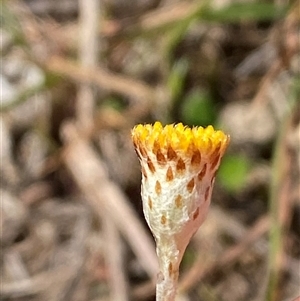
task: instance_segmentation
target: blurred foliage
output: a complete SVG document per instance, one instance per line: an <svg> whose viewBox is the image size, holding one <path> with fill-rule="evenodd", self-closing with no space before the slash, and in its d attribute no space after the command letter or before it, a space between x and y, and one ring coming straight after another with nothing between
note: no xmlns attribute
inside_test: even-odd
<svg viewBox="0 0 300 301"><path fill-rule="evenodd" d="M171 93L172 99L176 99L181 96L184 86L184 81L185 81L189 66L187 60L183 58L181 58L174 63L170 71L170 72L167 85Z"/></svg>
<svg viewBox="0 0 300 301"><path fill-rule="evenodd" d="M119 112L123 111L126 106L123 101L119 98L114 96L110 96L101 101L101 107L107 107L111 109L115 110Z"/></svg>
<svg viewBox="0 0 300 301"><path fill-rule="evenodd" d="M206 21L221 22L236 22L249 20L256 21L260 21L273 20L276 18L283 17L287 11L287 7L278 6L274 3L268 2L259 1L255 2L233 3L223 8L218 10L214 10L209 8L202 10L201 18Z"/></svg>
<svg viewBox="0 0 300 301"><path fill-rule="evenodd" d="M223 159L222 158L222 163L219 169L218 174L218 178L221 183L229 192L234 193L240 191L244 186L246 178L250 170L251 163L249 159L243 155L237 154L231 154L229 155L225 155Z"/></svg>
<svg viewBox="0 0 300 301"><path fill-rule="evenodd" d="M183 101L181 113L182 121L189 125L196 125L207 126L215 123L216 115L216 109L213 100L212 96L210 95L208 91L202 90L200 88L196 88L189 92Z"/></svg>

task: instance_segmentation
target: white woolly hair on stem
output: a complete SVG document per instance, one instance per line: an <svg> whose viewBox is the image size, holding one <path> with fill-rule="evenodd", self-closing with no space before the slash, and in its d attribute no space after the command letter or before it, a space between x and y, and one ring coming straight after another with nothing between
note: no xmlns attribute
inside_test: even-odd
<svg viewBox="0 0 300 301"><path fill-rule="evenodd" d="M190 240L205 219L209 208L214 179L222 157L229 143L229 137L221 131L215 131L211 125L206 128L198 127L189 128L180 124L162 126L160 122L156 122L153 126L148 124L135 126L132 131L132 138L136 152L140 160L142 172L142 186L141 193L145 218L155 238L160 271L157 278L156 295L156 301L175 301L179 272L179 267L186 248Z"/></svg>

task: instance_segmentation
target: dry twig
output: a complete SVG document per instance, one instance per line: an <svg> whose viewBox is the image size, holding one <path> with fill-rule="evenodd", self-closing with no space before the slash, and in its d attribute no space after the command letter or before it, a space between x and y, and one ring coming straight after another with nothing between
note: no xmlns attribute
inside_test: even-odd
<svg viewBox="0 0 300 301"><path fill-rule="evenodd" d="M79 47L79 57L82 67L87 68L91 68L97 65L98 60L97 56L98 50L98 27L100 11L100 3L96 0L80 0L79 4L81 31ZM93 127L94 122L93 121L95 103L93 87L88 83L81 83L78 90L76 105L76 109L77 121L83 132L89 133Z"/></svg>
<svg viewBox="0 0 300 301"><path fill-rule="evenodd" d="M62 130L63 138L66 144L66 146L63 157L65 163L72 174L77 184L86 196L92 208L101 216L106 213L113 221L118 229L124 236L132 248L145 270L152 278L156 278L157 270L158 272L156 253L155 255L154 246L140 221L130 207L129 202L119 188L112 182L108 178L102 162L88 143L84 139L80 138L74 125L70 124L66 124Z"/></svg>
<svg viewBox="0 0 300 301"><path fill-rule="evenodd" d="M203 268L203 259L198 257L198 259L190 270L184 275L180 281L179 286L179 291L186 291L193 287L207 275L211 273L218 268L227 266L232 264L238 260L241 255L263 235L266 233L269 227L269 221L267 217L262 217L256 222L254 226L249 229L245 234L243 239L237 244L229 248L224 252L220 258Z"/></svg>
<svg viewBox="0 0 300 301"><path fill-rule="evenodd" d="M125 301L129 301L127 282L124 266L124 257L123 246L119 230L109 216L104 216L104 228L106 236L107 245L107 253L106 258L109 268L109 280L111 291L110 295L112 300Z"/></svg>

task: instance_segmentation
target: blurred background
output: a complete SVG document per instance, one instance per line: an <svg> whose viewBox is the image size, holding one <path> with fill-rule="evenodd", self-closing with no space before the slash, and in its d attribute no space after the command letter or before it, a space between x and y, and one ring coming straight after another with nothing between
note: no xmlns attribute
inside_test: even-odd
<svg viewBox="0 0 300 301"><path fill-rule="evenodd" d="M1 2L1 239L1 300L18 301L155 301L155 280L157 269L154 241L143 218L140 194L140 167L130 139L130 130L136 123L152 123L157 120L166 123L182 122L188 125L213 126L231 135L231 143L218 172L208 218L190 243L181 266L178 301L293 301L300 293L300 192L299 181L300 159L300 2L280 0L189 0L77 0L10 0Z"/></svg>

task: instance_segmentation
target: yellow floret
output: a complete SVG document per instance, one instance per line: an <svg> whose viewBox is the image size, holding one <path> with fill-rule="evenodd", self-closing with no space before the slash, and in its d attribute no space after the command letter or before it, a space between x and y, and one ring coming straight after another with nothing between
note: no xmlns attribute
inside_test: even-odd
<svg viewBox="0 0 300 301"><path fill-rule="evenodd" d="M229 137L219 130L215 131L212 125L205 128L201 127L192 127L192 128L185 126L181 123L175 124L170 124L163 127L160 122L155 122L154 125L147 124L143 125L140 124L134 127L132 131L132 138L136 143L149 151L153 149L154 144L158 144L162 151L166 150L170 146L175 150L183 153L187 152L191 148L196 148L203 154L209 154L214 152L218 148L221 153L224 152L229 142Z"/></svg>

